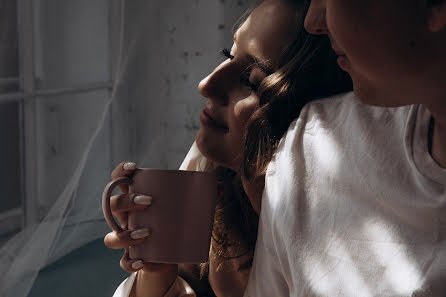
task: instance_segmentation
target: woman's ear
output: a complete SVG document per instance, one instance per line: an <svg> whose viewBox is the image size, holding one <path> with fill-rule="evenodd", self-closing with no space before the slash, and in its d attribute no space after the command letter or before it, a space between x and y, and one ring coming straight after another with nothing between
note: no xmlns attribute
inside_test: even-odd
<svg viewBox="0 0 446 297"><path fill-rule="evenodd" d="M433 32L438 32L444 29L446 29L446 0L440 0L432 1L427 1L428 16L428 20L427 21L429 30ZM431 2L435 2L436 3L431 3Z"/></svg>

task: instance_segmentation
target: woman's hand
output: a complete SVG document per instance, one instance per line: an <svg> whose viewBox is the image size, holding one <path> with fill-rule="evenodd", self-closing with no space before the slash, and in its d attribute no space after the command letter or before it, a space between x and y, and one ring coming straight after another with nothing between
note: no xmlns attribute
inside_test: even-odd
<svg viewBox="0 0 446 297"><path fill-rule="evenodd" d="M145 229L137 230L126 230L120 233L113 231L107 234L104 239L105 246L114 249L126 248L120 263L121 268L128 272L135 272L141 270L150 274L170 274L178 269L176 264L150 263L144 262L140 259L129 259L128 247L140 244L150 235L149 230ZM150 206L152 197L134 193L128 194L128 185L122 184L118 186L122 193L111 197L110 202L112 214L117 218L123 229L127 229L128 212L143 210ZM117 165L111 174L111 179L127 176L131 176L136 168L135 162L124 161Z"/></svg>

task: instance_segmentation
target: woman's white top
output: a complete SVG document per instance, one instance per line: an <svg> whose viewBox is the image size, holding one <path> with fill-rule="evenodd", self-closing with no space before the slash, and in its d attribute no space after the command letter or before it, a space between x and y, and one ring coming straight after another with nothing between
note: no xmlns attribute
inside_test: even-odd
<svg viewBox="0 0 446 297"><path fill-rule="evenodd" d="M177 278L169 289L163 297L197 297L193 290L186 281L179 276ZM114 293L113 297L129 297L134 282L136 277L136 273L137 272L133 273L127 278L123 281Z"/></svg>
<svg viewBox="0 0 446 297"><path fill-rule="evenodd" d="M245 296L254 297L266 296L321 297L424 296L446 296L446 169L442 168L433 160L428 150L428 131L431 114L424 106L418 105L394 108L371 107L357 101L352 92L327 99L315 101L304 108L299 118L292 123L268 168L262 202L259 230L253 266Z"/></svg>

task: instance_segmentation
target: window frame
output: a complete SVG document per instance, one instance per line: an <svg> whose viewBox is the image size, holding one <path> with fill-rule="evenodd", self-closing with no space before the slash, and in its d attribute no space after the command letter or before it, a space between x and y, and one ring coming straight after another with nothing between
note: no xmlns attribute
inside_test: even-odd
<svg viewBox="0 0 446 297"><path fill-rule="evenodd" d="M38 173L37 155L36 106L37 101L59 95L85 93L97 90L107 90L111 96L117 67L117 58L120 53L120 42L121 44L123 0L113 0L107 1L108 6L109 42L109 65L110 73L108 81L90 83L63 88L42 89L36 90L35 64L36 66L34 26L35 20L33 0L17 0L17 22L19 69L19 77L12 77L0 78L0 86L18 85L19 92L0 93L0 104L12 102L18 102L19 116L20 170L20 203L21 207L8 210L0 213L0 237L9 235L30 225L37 223L41 220L37 203L38 186L36 177ZM108 124L111 128L112 117L110 115ZM113 139L109 139L113 144Z"/></svg>

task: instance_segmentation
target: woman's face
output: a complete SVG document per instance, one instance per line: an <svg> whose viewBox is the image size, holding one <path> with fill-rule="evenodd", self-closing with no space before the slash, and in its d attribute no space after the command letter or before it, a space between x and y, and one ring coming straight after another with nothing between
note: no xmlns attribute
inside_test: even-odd
<svg viewBox="0 0 446 297"><path fill-rule="evenodd" d="M227 59L215 68L213 72L200 82L198 88L200 93L207 99L204 110L200 115L201 126L196 138L197 146L203 155L223 166L238 170L241 164L244 148L244 134L246 130L246 125L248 120L259 105L259 98L256 90L263 79L274 71L278 69L282 51L289 38L295 34L298 26L296 13L294 9L281 1L274 0L264 2L254 10L234 35L234 42L230 50L224 51Z"/></svg>
<svg viewBox="0 0 446 297"><path fill-rule="evenodd" d="M385 106L397 106L415 103L418 90L407 87L422 84L423 74L431 65L426 63L429 52L427 46L430 37L426 24L427 11L424 0L312 0L310 8L305 21L305 27L310 33L319 34L328 34L333 48L338 55L338 64L352 76L355 93L359 99L369 104Z"/></svg>

